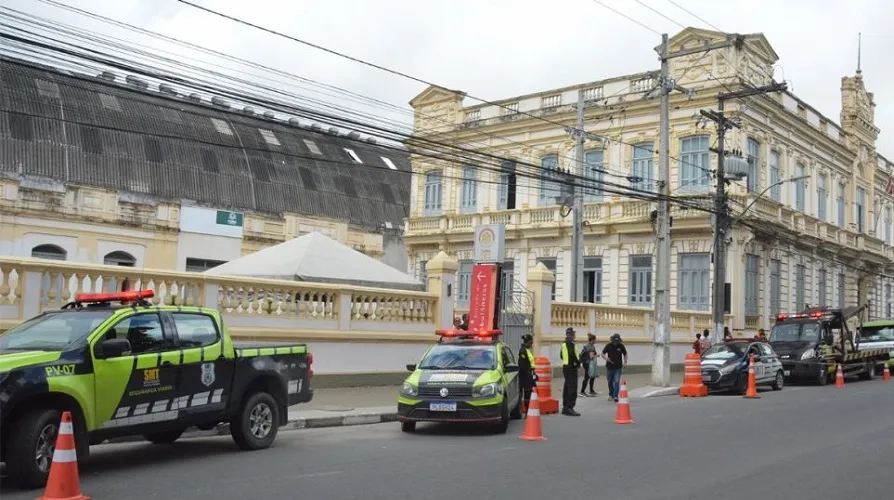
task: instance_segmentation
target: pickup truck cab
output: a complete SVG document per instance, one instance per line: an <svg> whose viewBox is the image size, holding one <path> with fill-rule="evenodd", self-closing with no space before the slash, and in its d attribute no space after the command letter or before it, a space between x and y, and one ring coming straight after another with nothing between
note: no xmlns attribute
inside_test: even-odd
<svg viewBox="0 0 894 500"><path fill-rule="evenodd" d="M281 425L287 422L288 406L312 400L312 356L304 344L287 345L235 346L218 310L198 307L153 305L146 300L154 295L151 290L98 294L81 294L60 310L45 312L0 335L0 456L6 464L9 481L20 487L35 488L46 485L62 411L72 411L78 460L87 459L90 445L115 437L139 434L152 443L172 443L188 428L212 429L221 423L229 423L232 437L239 448L252 450L270 447Z"/></svg>

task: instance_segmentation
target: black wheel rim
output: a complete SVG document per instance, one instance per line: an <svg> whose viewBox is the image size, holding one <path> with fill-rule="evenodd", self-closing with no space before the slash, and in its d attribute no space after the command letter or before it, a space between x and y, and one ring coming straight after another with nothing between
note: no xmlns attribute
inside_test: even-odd
<svg viewBox="0 0 894 500"><path fill-rule="evenodd" d="M35 462L39 470L44 473L48 473L51 465L55 448L56 439L58 432L58 428L56 424L47 424L40 430L35 447Z"/></svg>

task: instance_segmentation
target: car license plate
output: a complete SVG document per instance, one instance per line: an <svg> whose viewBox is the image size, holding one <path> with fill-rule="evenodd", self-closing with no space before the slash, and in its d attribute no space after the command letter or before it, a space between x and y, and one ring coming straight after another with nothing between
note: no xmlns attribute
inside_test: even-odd
<svg viewBox="0 0 894 500"><path fill-rule="evenodd" d="M457 404L454 402L431 402L430 405L430 411L443 412L453 412L457 411Z"/></svg>
<svg viewBox="0 0 894 500"><path fill-rule="evenodd" d="M710 382L711 380L711 376L709 375L703 375L702 378L704 382Z"/></svg>
<svg viewBox="0 0 894 500"><path fill-rule="evenodd" d="M791 375L791 371L789 370L784 370L784 376L789 376Z"/></svg>

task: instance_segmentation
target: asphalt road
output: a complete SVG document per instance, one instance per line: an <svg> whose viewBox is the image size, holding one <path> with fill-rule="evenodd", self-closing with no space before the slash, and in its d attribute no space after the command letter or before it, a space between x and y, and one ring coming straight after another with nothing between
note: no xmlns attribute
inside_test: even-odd
<svg viewBox="0 0 894 500"><path fill-rule="evenodd" d="M747 400L735 395L683 400L674 396L633 401L634 425L614 425L614 405L601 397L584 400L577 406L583 417L545 416L545 443L519 440L523 422L514 422L506 436L460 427L420 426L415 434L403 434L396 423L281 433L273 449L255 452L239 452L228 437L185 440L168 447L140 443L94 447L91 464L82 471L82 490L94 499L180 499L311 498L379 500L481 498L539 500L546 498L653 499L708 500L770 498L833 500L845 498L888 498L894 486L890 463L894 453L894 385L880 381L850 382L844 390L828 387L787 387L780 392L765 391L760 400ZM2 489L3 500L34 499L40 493Z"/></svg>

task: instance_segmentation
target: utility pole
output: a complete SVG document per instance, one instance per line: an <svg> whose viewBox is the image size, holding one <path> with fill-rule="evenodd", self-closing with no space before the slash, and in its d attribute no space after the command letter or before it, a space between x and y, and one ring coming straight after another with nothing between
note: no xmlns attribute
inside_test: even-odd
<svg viewBox="0 0 894 500"><path fill-rule="evenodd" d="M725 116L725 101L732 100L786 90L787 84L774 82L769 85L754 88L750 87L737 91L718 94L718 108L717 112L701 110L701 114L717 124L718 144L717 150L718 156L716 188L714 195L715 224L714 229L714 254L712 314L714 329L712 337L712 344L723 343L725 310L726 258L727 260L726 244L732 228L732 219L729 215L729 207L727 203L725 161L726 152L725 147L725 136L727 130L740 127L737 123Z"/></svg>
<svg viewBox="0 0 894 500"><path fill-rule="evenodd" d="M655 305L654 310L652 380L654 386L665 387L670 386L670 338L671 334L670 285L670 260L672 237L671 232L672 220L670 216L670 165L669 96L672 91L678 91L692 95L691 91L680 86L670 77L669 61L674 58L738 45L743 42L740 35L728 35L724 41L705 43L701 46L670 53L668 34L662 34L662 45L658 48L661 64L658 86L660 98L658 192L659 196L656 223L656 266L654 290Z"/></svg>
<svg viewBox="0 0 894 500"><path fill-rule="evenodd" d="M571 280L572 302L579 302L583 300L583 261L582 256L583 200L581 182L573 183L572 225L573 225L572 241L571 264L572 271ZM575 135L576 145L575 153L577 169L577 175L586 179L584 160L584 148L586 136L584 129L584 92L581 88L578 92L577 109L577 123Z"/></svg>

